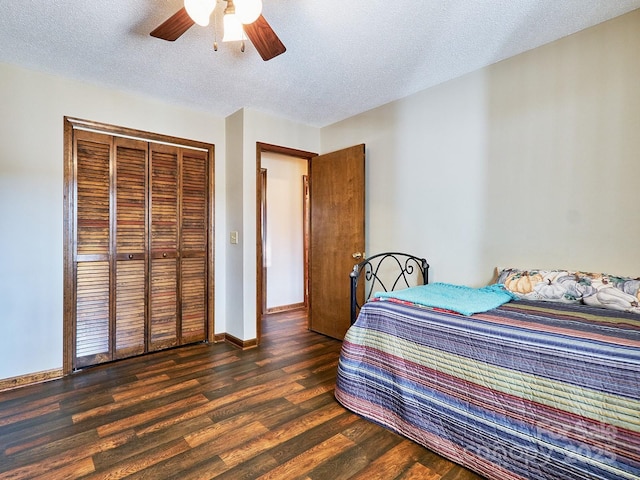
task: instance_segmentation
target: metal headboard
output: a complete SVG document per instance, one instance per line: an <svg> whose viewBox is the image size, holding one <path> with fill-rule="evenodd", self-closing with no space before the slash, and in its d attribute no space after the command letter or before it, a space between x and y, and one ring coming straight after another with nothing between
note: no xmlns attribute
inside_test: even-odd
<svg viewBox="0 0 640 480"><path fill-rule="evenodd" d="M428 272L429 266L426 259L399 252L386 252L374 255L356 264L350 274L351 286L351 325L355 322L361 306L358 302L357 294L359 279L364 276L365 284L365 291L363 303L367 301L375 291L391 291L401 288L409 288L415 284L417 271L422 274L417 276L417 280L422 280L422 284L428 284ZM390 267L398 270L389 276L387 271ZM380 270L383 265L386 270ZM381 277L384 271L384 278Z"/></svg>

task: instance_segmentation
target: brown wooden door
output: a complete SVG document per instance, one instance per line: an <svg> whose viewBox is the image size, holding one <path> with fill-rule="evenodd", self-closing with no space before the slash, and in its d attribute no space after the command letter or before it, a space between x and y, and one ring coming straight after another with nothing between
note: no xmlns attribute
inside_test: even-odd
<svg viewBox="0 0 640 480"><path fill-rule="evenodd" d="M145 352L146 266L146 190L147 142L79 130L76 134L76 249L75 254L76 304L75 367L78 368L139 354Z"/></svg>
<svg viewBox="0 0 640 480"><path fill-rule="evenodd" d="M181 149L181 184L180 273L180 314L181 344L203 341L207 339L207 289L208 201L208 174L207 153L202 151Z"/></svg>
<svg viewBox="0 0 640 480"><path fill-rule="evenodd" d="M151 212L150 217L151 230L150 245L151 264L150 269L150 294L149 303L150 321L149 325L150 333L149 350L153 351L178 345L178 285L179 225L178 212L179 172L178 147L164 144L152 144L150 150L150 182L151 186L150 203Z"/></svg>
<svg viewBox="0 0 640 480"><path fill-rule="evenodd" d="M75 247L73 251L73 262L75 286L74 295L75 325L74 347L75 355L74 368L101 363L112 359L110 303L111 268L110 179L110 165L113 147L111 136L81 130L76 132L74 143L74 155L76 159L75 220Z"/></svg>
<svg viewBox="0 0 640 480"><path fill-rule="evenodd" d="M147 236L147 169L148 145L145 141L115 137L115 177L113 182L115 191L112 197L115 201L114 249L115 263L114 295L115 317L113 327L114 335L114 359L124 358L144 353L146 349L146 308Z"/></svg>
<svg viewBox="0 0 640 480"><path fill-rule="evenodd" d="M208 173L207 152L167 145L151 144L151 246L150 325L149 350L157 350L177 345L207 340L207 304L208 188Z"/></svg>
<svg viewBox="0 0 640 480"><path fill-rule="evenodd" d="M71 368L75 369L184 344L209 340L211 295L210 264L210 208L209 150L190 148L78 129L72 133L73 162L68 179L69 217L73 223L70 231L71 245L68 250L72 258L70 266L65 268L71 275L69 308L65 307L65 323L68 315L72 320Z"/></svg>
<svg viewBox="0 0 640 480"><path fill-rule="evenodd" d="M354 259L353 254L364 252L365 242L364 222L365 214L365 145L358 145L346 149L312 158L310 162L310 207L309 324L311 330L339 339L343 338L350 324L350 291L349 274L358 259Z"/></svg>

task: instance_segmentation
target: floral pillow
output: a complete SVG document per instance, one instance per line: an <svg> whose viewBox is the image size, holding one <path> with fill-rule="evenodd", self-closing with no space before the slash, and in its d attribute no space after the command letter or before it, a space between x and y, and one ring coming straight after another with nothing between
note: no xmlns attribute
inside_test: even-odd
<svg viewBox="0 0 640 480"><path fill-rule="evenodd" d="M563 270L523 270L510 268L501 270L498 276L497 283L505 284L505 288L521 299L567 303L582 303L593 306L631 312L640 313L640 278L622 277L599 273L579 272Z"/></svg>
<svg viewBox="0 0 640 480"><path fill-rule="evenodd" d="M640 313L640 278L623 277L605 274L601 274L585 273L581 272L585 279L589 279L591 283L592 293L583 297L583 303L588 305L629 312Z"/></svg>
<svg viewBox="0 0 640 480"><path fill-rule="evenodd" d="M591 288L589 284L582 281L581 277L574 272L563 270L536 270L504 269L499 272L497 283L505 284L505 288L521 299L567 303L580 303L584 295L590 293Z"/></svg>

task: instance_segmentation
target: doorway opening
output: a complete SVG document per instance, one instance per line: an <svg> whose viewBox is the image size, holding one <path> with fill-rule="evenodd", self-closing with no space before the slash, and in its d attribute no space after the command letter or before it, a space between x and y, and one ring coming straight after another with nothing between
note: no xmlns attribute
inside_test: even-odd
<svg viewBox="0 0 640 480"><path fill-rule="evenodd" d="M257 230L258 235L257 242L257 342L261 340L263 316L279 312L307 309L308 305L309 211L309 161L318 154L267 144L257 143Z"/></svg>

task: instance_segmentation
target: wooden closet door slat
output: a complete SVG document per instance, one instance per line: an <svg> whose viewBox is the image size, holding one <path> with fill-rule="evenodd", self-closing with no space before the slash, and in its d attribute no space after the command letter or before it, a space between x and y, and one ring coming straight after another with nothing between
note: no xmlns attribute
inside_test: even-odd
<svg viewBox="0 0 640 480"><path fill-rule="evenodd" d="M206 340L207 306L207 278L206 271L208 237L207 233L208 203L208 174L207 153L193 150L183 150L182 160L181 199L181 226L180 230L181 238L181 272L180 281L181 303L181 340L182 344Z"/></svg>
<svg viewBox="0 0 640 480"><path fill-rule="evenodd" d="M181 307L181 312L182 344L191 343L206 340L206 314L207 310L206 281L206 258L200 257L182 258L181 263L181 292L182 296Z"/></svg>
<svg viewBox="0 0 640 480"><path fill-rule="evenodd" d="M111 360L111 355L109 341L109 261L98 261L96 262L77 262L76 312L76 367L79 368Z"/></svg>
<svg viewBox="0 0 640 480"><path fill-rule="evenodd" d="M150 237L151 255L149 309L150 314L149 329L149 350L153 351L178 345L178 252L178 214L179 160L177 147L152 143L150 150L150 210Z"/></svg>
<svg viewBox="0 0 640 480"><path fill-rule="evenodd" d="M160 145L152 145L151 158L151 248L152 252L163 251L177 251L178 245L178 160L177 149Z"/></svg>
<svg viewBox="0 0 640 480"><path fill-rule="evenodd" d="M119 254L144 253L146 248L146 190L147 146L146 142L130 140L123 145L124 139L117 139L116 158L116 205L117 211L116 232L116 249Z"/></svg>
<svg viewBox="0 0 640 480"><path fill-rule="evenodd" d="M147 200L147 142L130 139L116 138L116 242L116 278L115 347L114 358L123 358L144 353L146 349L146 296Z"/></svg>
<svg viewBox="0 0 640 480"><path fill-rule="evenodd" d="M206 153L198 151L184 151L182 159L182 198L181 205L182 209L181 220L181 250L191 252L206 252L207 246L207 188L208 182Z"/></svg>
<svg viewBox="0 0 640 480"><path fill-rule="evenodd" d="M76 173L76 239L74 255L75 267L75 306L76 318L75 355L74 364L75 368L102 363L113 359L110 347L110 243L111 239L110 230L110 165L112 149L112 136L78 130L75 137Z"/></svg>
<svg viewBox="0 0 640 480"><path fill-rule="evenodd" d="M152 259L151 274L151 290L150 335L149 350L154 351L174 346L178 344L176 331L177 311L177 303L178 299L176 286L177 280L177 260L173 258L167 259Z"/></svg>
<svg viewBox="0 0 640 480"><path fill-rule="evenodd" d="M111 145L109 136L96 134L88 132L79 132L76 140L77 170L77 211L76 215L77 227L77 255L90 254L108 254L110 237L109 233L110 225L110 159Z"/></svg>
<svg viewBox="0 0 640 480"><path fill-rule="evenodd" d="M145 274L146 270L144 260L123 260L116 263L116 327L115 358L122 358L145 353L145 312L146 308L145 295Z"/></svg>

